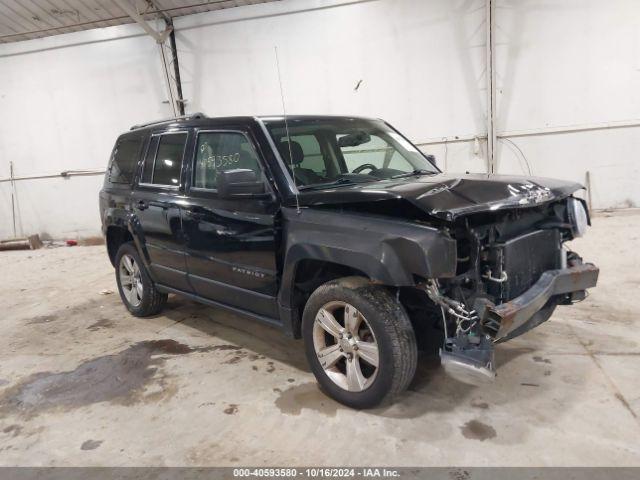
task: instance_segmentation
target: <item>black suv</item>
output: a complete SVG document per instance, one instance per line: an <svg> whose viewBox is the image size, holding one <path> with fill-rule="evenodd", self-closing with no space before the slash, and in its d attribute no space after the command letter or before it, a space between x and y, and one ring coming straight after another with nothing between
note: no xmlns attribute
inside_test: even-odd
<svg viewBox="0 0 640 480"><path fill-rule="evenodd" d="M315 116L210 118L198 114L134 127L116 140L100 198L102 226L122 301L133 315L144 316L160 313L170 292L230 310L273 326L294 337L303 338L308 362L323 390L338 401L356 408L371 407L393 398L410 384L416 368L418 350L437 346L445 371L463 381L474 383L495 377L494 344L521 334L549 319L557 305L578 302L597 281L598 269L565 247L565 242L583 234L590 220L583 201L571 195L582 188L579 184L556 180L481 174L447 175L390 124L378 119Z"/></svg>

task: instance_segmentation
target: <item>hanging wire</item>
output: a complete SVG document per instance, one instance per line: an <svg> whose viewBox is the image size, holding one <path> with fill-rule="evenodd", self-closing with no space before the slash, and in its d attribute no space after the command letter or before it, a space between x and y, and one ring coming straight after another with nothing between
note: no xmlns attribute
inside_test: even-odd
<svg viewBox="0 0 640 480"><path fill-rule="evenodd" d="M164 49L165 47L164 42L160 43L159 42L159 46L162 58L163 65L165 76L167 83L167 87L169 92L170 100L171 105L174 117L177 117L176 103L175 101L170 74L170 71L167 62Z"/></svg>
<svg viewBox="0 0 640 480"><path fill-rule="evenodd" d="M514 147L515 147L520 154L521 157L524 161L527 167L528 173L529 175L533 175L531 167L529 162L523 152L517 144L511 140L507 138L503 137L499 137L499 140L503 140L501 141L507 142Z"/></svg>

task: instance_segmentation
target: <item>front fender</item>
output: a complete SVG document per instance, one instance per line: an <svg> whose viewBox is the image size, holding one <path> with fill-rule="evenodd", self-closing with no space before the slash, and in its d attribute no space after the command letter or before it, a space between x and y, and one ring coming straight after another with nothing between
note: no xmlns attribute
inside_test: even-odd
<svg viewBox="0 0 640 480"><path fill-rule="evenodd" d="M426 278L454 277L456 268L456 242L447 233L432 227L411 222L363 214L355 214L306 208L298 212L294 209L282 209L285 244L284 264L280 300L281 305L289 307L293 305L293 285L296 269L301 260L309 259L326 261L343 265L362 271L374 282L392 286L415 286L415 276Z"/></svg>

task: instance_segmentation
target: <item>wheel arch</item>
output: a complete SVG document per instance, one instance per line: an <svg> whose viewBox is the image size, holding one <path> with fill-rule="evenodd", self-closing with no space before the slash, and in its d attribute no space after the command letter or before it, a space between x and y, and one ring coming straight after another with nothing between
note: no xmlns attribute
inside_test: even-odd
<svg viewBox="0 0 640 480"><path fill-rule="evenodd" d="M115 261L118 250L122 244L133 240L133 236L129 230L121 226L112 225L112 226L107 227L105 236L108 255L112 265L115 267Z"/></svg>
<svg viewBox="0 0 640 480"><path fill-rule="evenodd" d="M298 260L291 268L292 277L287 283L283 283L280 293L281 304L286 305L291 313L288 317L289 324L286 329L296 338L300 338L301 332L302 313L309 297L319 286L329 281L349 276L360 277L370 280L366 272L355 266L327 260L322 258L306 257Z"/></svg>
<svg viewBox="0 0 640 480"><path fill-rule="evenodd" d="M141 255L144 264L148 269L149 263L149 259L144 244L144 234L138 218L130 212L118 208L114 208L105 212L103 224L103 230L109 258L111 263L115 266L115 260L117 252L122 244L130 241L133 242Z"/></svg>
<svg viewBox="0 0 640 480"><path fill-rule="evenodd" d="M412 282L411 278L394 279L383 263L371 255L361 252L319 245L298 244L288 250L285 262L286 267L284 271L279 296L279 304L291 313L283 321L291 323L285 327L296 338L300 337L302 313L307 300L313 291L321 285L329 281L345 277L362 277L373 283L392 285L397 281L407 284Z"/></svg>

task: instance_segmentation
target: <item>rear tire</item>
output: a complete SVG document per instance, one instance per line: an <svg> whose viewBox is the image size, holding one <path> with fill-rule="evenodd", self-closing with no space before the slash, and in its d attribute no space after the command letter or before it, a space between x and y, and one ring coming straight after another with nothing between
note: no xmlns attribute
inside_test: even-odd
<svg viewBox="0 0 640 480"><path fill-rule="evenodd" d="M157 290L154 283L149 276L133 243L129 242L120 245L115 258L116 279L120 296L125 306L134 316L143 317L158 314L163 308L166 303L168 295Z"/></svg>
<svg viewBox="0 0 640 480"><path fill-rule="evenodd" d="M413 327L403 306L387 288L371 284L367 279L360 277L346 277L325 283L316 289L308 300L303 313L302 330L307 360L323 391L339 402L355 409L371 408L391 401L407 388L414 376L417 362L417 345Z"/></svg>

